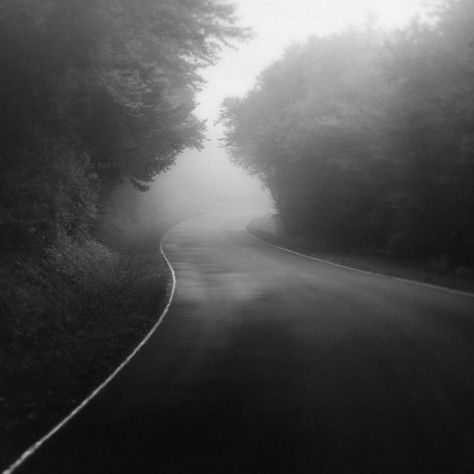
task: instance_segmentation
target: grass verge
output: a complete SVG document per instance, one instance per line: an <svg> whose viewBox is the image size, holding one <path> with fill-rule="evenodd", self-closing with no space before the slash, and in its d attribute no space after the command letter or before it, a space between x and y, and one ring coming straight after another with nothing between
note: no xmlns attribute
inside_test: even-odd
<svg viewBox="0 0 474 474"><path fill-rule="evenodd" d="M93 240L74 241L66 239L40 255L4 255L0 257L0 308L2 316L2 329L0 337L0 472L18 457L23 451L55 425L81 401L117 367L141 340L156 322L168 299L171 277L159 249L160 235L151 235L147 237L122 239L108 246Z"/></svg>
<svg viewBox="0 0 474 474"><path fill-rule="evenodd" d="M270 243L296 251L306 255L362 270L369 271L395 277L407 279L444 287L456 290L474 293L474 269L462 267L453 268L446 265L442 260L424 261L396 261L388 257L370 254L344 251L328 248L321 248L314 244L311 240L291 235L284 231L276 216L265 216L251 221L248 227L249 232L259 238Z"/></svg>

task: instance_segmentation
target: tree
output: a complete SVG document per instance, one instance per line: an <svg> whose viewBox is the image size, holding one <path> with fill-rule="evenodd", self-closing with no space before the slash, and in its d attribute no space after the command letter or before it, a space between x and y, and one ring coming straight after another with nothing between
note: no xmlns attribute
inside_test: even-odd
<svg viewBox="0 0 474 474"><path fill-rule="evenodd" d="M4 195L0 204L7 214L14 216L25 211L14 208L23 180L27 188L32 179L43 189L40 194L52 193L48 201L56 201L56 188L65 188L74 176L92 191L81 195L87 200L100 195L99 205L122 179L129 179L142 190L154 176L171 166L176 156L186 147L199 147L203 138L204 124L193 115L196 93L202 85L200 69L216 61L220 48L247 35L247 31L235 25L233 6L222 0L19 0L12 2L3 2L0 8L0 102L0 141L3 151L1 166ZM15 217L4 229L4 235L12 234L10 225L20 225L22 235L31 235L37 241L37 226L22 226ZM62 173L54 174L67 154L78 165L70 168L72 175L66 179ZM53 225L49 214L56 214L51 205L44 203L44 219ZM94 208L96 201L79 204L77 210ZM83 214L84 221L96 213Z"/></svg>
<svg viewBox="0 0 474 474"><path fill-rule="evenodd" d="M360 33L354 30L324 38L313 38L305 44L293 46L282 59L263 72L256 88L243 98L228 98L223 105L221 119L226 127L225 143L232 153L234 161L251 173L261 176L272 192L282 221L290 231L309 236L321 244L371 250L386 253L394 257L425 260L440 259L454 265L474 264L474 188L472 184L474 177L474 39L472 31L474 7L470 0L447 0L442 2L429 23L415 21L407 27L390 35L380 35L374 28Z"/></svg>
<svg viewBox="0 0 474 474"><path fill-rule="evenodd" d="M448 256L456 262L474 261L474 248L471 243L474 234L471 216L474 197L472 186L474 161L472 144L474 99L472 92L474 57L472 26L474 19L474 9L471 1L458 0L442 3L431 25L426 26L415 23L392 39L387 48L384 66L394 91L387 103L386 137L388 144L386 149L391 161L397 164L397 179L393 188L398 199L395 215L392 247L395 252L411 256Z"/></svg>
<svg viewBox="0 0 474 474"><path fill-rule="evenodd" d="M374 93L381 88L375 58L378 53L378 42L374 32L349 31L343 34L325 38L312 38L306 44L292 46L282 59L263 72L256 88L243 99L229 98L223 105L221 119L226 127L225 144L230 148L235 162L255 174L260 175L271 190L283 221L290 230L311 234L320 241L341 245L348 244L348 237L362 241L369 236L360 223L367 220L374 208L372 173L376 157L375 134L377 115Z"/></svg>

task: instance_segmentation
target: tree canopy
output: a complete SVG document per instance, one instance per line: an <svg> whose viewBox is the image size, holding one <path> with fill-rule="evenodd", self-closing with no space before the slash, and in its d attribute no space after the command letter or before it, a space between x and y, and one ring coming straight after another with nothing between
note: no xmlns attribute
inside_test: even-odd
<svg viewBox="0 0 474 474"><path fill-rule="evenodd" d="M195 96L202 84L200 69L215 62L221 47L247 36L247 31L236 25L233 6L224 0L16 0L2 2L0 9L0 126L2 195L0 201L2 208L1 234L10 236L12 231L23 239L30 235L39 241L55 233L58 225L70 233L94 217L97 204L121 179L128 178L141 190L158 173L168 168L185 147L201 147L205 125L194 116Z"/></svg>
<svg viewBox="0 0 474 474"><path fill-rule="evenodd" d="M292 231L308 235L322 244L344 247L371 249L406 258L448 258L454 261L474 261L473 184L474 172L474 99L472 87L474 83L474 5L468 0L442 1L429 23L413 22L410 26L391 34L383 33L374 28L354 29L328 37L316 37L289 49L282 59L269 66L261 75L256 87L243 98L227 98L222 107L221 119L226 127L225 144L230 150L235 162L251 173L261 176L273 194L282 222Z"/></svg>

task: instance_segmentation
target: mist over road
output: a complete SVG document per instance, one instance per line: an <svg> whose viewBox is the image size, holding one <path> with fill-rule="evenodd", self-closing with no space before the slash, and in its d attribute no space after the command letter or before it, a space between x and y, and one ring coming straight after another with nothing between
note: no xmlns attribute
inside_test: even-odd
<svg viewBox="0 0 474 474"><path fill-rule="evenodd" d="M214 214L194 218L175 227L165 238L165 250L177 272L177 293L169 315L145 347L97 399L17 471L23 473L338 473L465 473L474 471L472 448L474 432L474 299L380 277L352 272L279 251L253 240L245 230L249 217Z"/></svg>

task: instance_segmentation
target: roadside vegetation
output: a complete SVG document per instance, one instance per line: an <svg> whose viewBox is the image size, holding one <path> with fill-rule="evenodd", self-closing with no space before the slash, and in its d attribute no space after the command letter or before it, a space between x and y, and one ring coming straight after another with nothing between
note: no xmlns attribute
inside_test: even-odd
<svg viewBox="0 0 474 474"><path fill-rule="evenodd" d="M0 347L0 446L0 470L79 401L121 361L153 325L166 298L168 276L159 252L159 241L170 222L164 221L151 233L118 234L110 219L113 192L123 183L129 183L138 191L146 191L149 181L172 165L176 156L188 147L201 148L205 126L193 113L195 97L203 83L199 71L215 62L222 47L248 36L248 32L235 24L233 6L222 0L14 0L0 4L0 140L0 312L1 316Z"/></svg>
<svg viewBox="0 0 474 474"><path fill-rule="evenodd" d="M313 37L304 43L291 46L283 57L262 72L256 87L243 98L229 97L222 106L221 120L226 127L225 144L232 154L234 162L252 174L260 176L272 194L283 232L327 252L365 254L424 267L428 266L465 279L474 279L474 35L474 3L469 0L446 0L439 3L431 17L424 22L415 21L406 29L389 33L380 31L370 22L365 29L353 29L328 37Z"/></svg>
<svg viewBox="0 0 474 474"><path fill-rule="evenodd" d="M91 239L79 241L65 238L44 252L42 256L17 254L3 259L0 296L2 303L1 378L0 415L0 466L5 467L25 449L55 425L113 371L126 357L156 322L169 294L169 276L168 269L159 252L160 233L128 239L122 236L122 245L110 247Z"/></svg>
<svg viewBox="0 0 474 474"><path fill-rule="evenodd" d="M356 249L341 249L331 246L323 246L314 242L310 237L305 237L285 230L278 215L266 215L252 220L248 226L248 232L264 242L328 262L346 266L352 268L384 275L443 287L463 292L474 293L474 275L468 271L457 272L448 266L441 260L431 260L425 261L409 259L396 259L387 257L369 250Z"/></svg>

